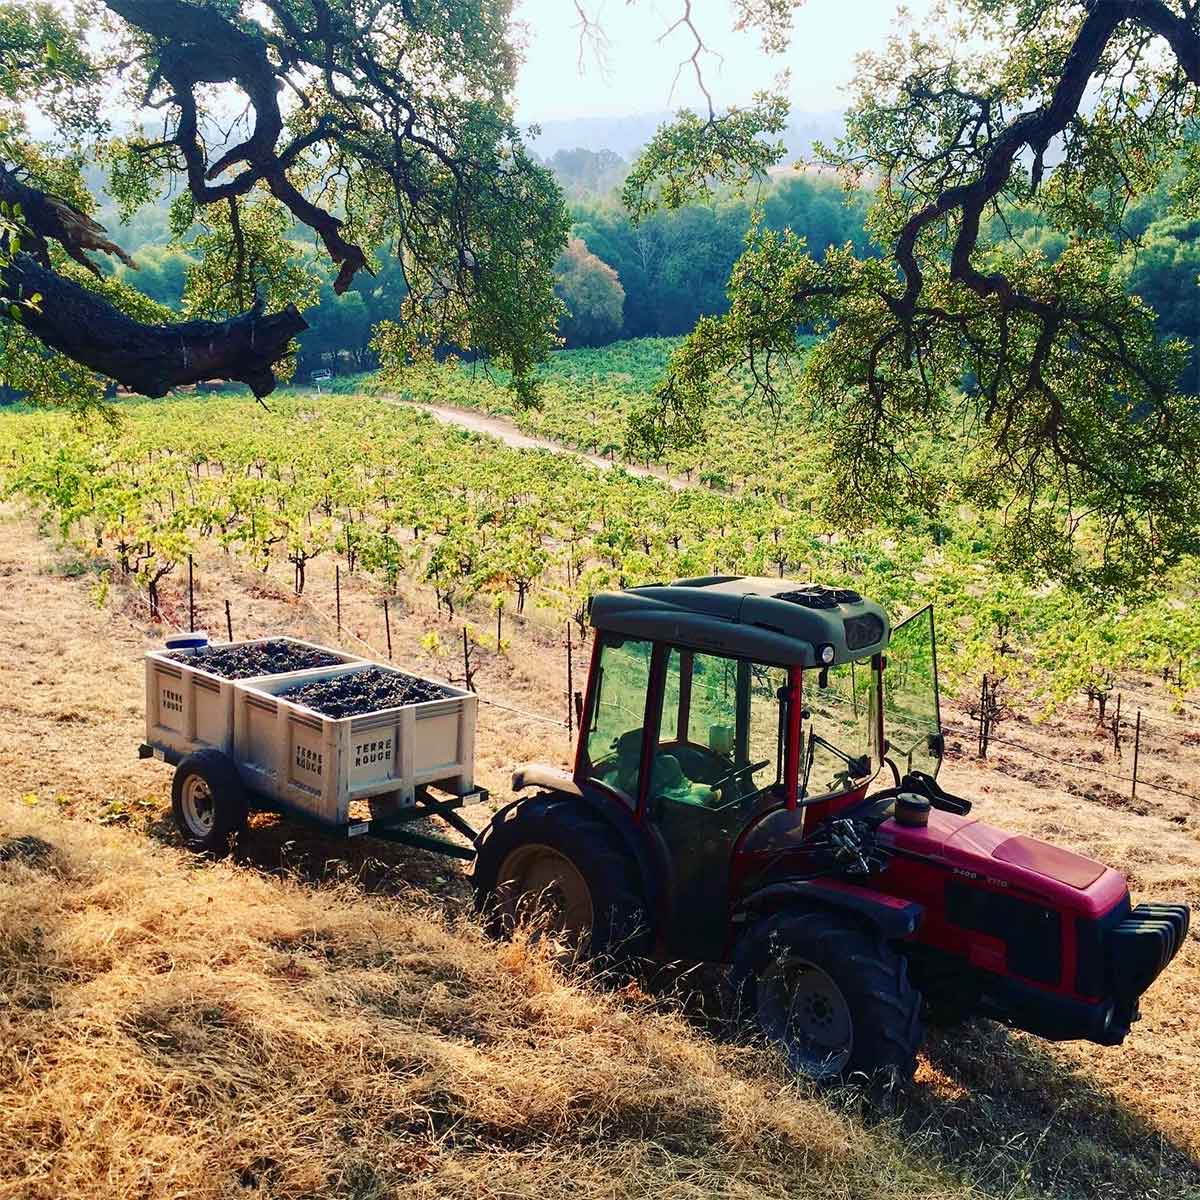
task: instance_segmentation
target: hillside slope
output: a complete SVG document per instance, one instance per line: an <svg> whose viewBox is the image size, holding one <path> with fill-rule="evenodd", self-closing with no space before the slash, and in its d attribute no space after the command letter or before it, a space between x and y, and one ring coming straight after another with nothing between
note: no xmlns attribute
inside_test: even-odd
<svg viewBox="0 0 1200 1200"><path fill-rule="evenodd" d="M885 1151L883 1167L868 1153L874 1140L816 1102L796 1095L770 1067L760 1077L750 1053L716 1049L674 1018L648 1013L643 1005L578 989L518 944L496 950L473 929L420 906L365 900L351 884L316 890L230 865L195 868L179 855L134 836L41 813L22 813L4 799L0 821L7 834L34 834L54 849L0 865L0 1194L23 1197L346 1196L577 1195L749 1196L812 1189L898 1195L940 1182Z"/></svg>
<svg viewBox="0 0 1200 1200"><path fill-rule="evenodd" d="M883 1121L845 1094L821 1096L787 1078L770 1056L718 1043L682 1015L673 994L604 994L564 977L528 949L487 944L469 921L463 877L438 858L365 843L334 842L261 817L231 863L200 866L179 852L168 820L169 770L133 757L141 729L141 650L162 640L135 599L116 589L97 607L94 576L37 536L28 518L0 511L0 839L32 834L53 847L43 857L0 864L0 1197L383 1196L1017 1196L1180 1198L1200 1194L1200 948L1193 939L1146 1000L1146 1015L1123 1048L1053 1047L986 1023L932 1040L913 1092ZM1200 827L1156 813L1111 812L1057 790L1051 780L1021 781L961 760L950 765L948 785L978 798L981 815L1102 857L1135 875L1141 896L1200 901ZM221 597L231 598L240 634L288 631L332 641L329 623L270 579L214 560L200 563L202 618L217 627ZM546 633L515 628L513 653L483 663L484 692L513 707L553 713L562 684ZM483 781L500 791L512 761L566 756L566 731L485 706L478 740ZM417 639L438 621L415 591L393 605L398 663L429 670ZM378 615L369 596L344 594L346 632L370 638Z"/></svg>

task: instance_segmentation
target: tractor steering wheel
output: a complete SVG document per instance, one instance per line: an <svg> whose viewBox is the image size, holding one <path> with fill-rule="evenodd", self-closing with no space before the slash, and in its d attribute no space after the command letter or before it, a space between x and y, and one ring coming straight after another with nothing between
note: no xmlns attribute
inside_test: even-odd
<svg viewBox="0 0 1200 1200"><path fill-rule="evenodd" d="M754 763L747 763L734 767L710 786L714 793L724 801L724 789L742 776L752 775L759 770L770 765L771 760L764 760Z"/></svg>

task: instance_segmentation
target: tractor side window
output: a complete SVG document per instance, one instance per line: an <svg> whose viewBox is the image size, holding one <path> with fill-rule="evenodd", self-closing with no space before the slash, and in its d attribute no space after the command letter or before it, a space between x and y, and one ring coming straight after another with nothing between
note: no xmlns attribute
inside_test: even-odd
<svg viewBox="0 0 1200 1200"><path fill-rule="evenodd" d="M639 789L642 742L646 700L649 686L652 644L635 639L610 639L602 644L590 722L587 731L586 752L590 776L606 783L636 802Z"/></svg>

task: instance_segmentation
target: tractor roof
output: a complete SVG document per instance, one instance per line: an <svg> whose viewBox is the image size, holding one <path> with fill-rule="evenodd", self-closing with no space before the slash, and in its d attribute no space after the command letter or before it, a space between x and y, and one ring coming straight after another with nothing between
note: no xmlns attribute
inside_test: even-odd
<svg viewBox="0 0 1200 1200"><path fill-rule="evenodd" d="M669 585L652 585L594 596L590 610L591 622L599 630L691 646L699 649L780 664L819 666L818 647L832 644L835 663L861 658L885 649L890 631L887 616L879 606L853 591L770 578L715 576L677 581Z"/></svg>

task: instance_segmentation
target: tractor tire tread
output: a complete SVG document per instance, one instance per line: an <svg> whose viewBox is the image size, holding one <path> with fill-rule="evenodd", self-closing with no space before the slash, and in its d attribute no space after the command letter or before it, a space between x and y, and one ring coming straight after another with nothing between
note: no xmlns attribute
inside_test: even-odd
<svg viewBox="0 0 1200 1200"><path fill-rule="evenodd" d="M770 961L781 942L803 951L833 976L849 1002L857 1030L851 1056L840 1076L864 1074L877 1080L882 1074L888 1086L910 1080L916 1068L916 1053L922 1041L921 997L908 979L906 959L873 930L853 918L825 910L783 911L762 919L746 931L733 954L731 978L735 1015L745 1026L747 1013L753 1013L756 978Z"/></svg>

